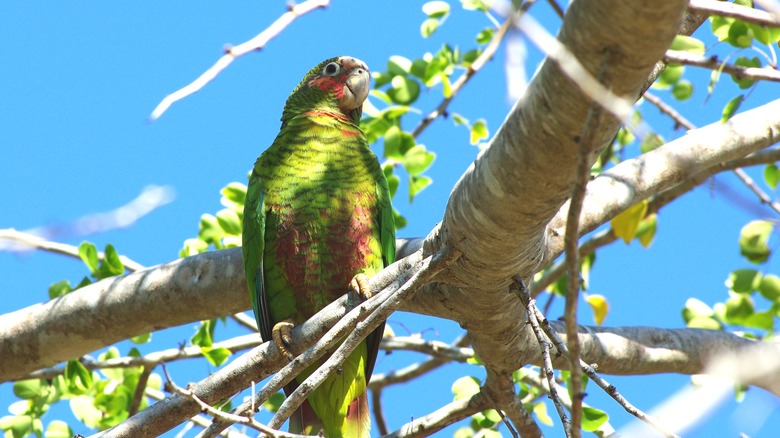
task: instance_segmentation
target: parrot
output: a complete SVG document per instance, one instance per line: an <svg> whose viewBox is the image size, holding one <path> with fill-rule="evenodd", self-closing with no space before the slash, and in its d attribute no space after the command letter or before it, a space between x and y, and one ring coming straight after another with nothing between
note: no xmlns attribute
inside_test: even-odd
<svg viewBox="0 0 780 438"><path fill-rule="evenodd" d="M290 330L314 315L352 287L365 297L369 296L367 280L395 260L395 230L391 196L385 175L359 124L370 86L370 72L365 63L353 57L343 56L325 60L309 71L287 99L282 112L280 130L272 144L259 156L250 174L243 216L242 253L250 298L259 330L264 341L271 340L290 361L294 358L289 349ZM376 359L384 327L383 322L346 358L341 371L325 380L290 418L289 430L293 433L323 435L328 438L369 437L370 423L366 390ZM287 396L326 360L327 354L283 388Z"/></svg>

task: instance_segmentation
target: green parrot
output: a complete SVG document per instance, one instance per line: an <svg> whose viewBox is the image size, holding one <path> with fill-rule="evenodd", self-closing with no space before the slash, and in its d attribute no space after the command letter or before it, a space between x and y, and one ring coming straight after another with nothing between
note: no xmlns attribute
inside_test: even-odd
<svg viewBox="0 0 780 438"><path fill-rule="evenodd" d="M260 332L265 341L273 339L278 349L292 359L287 343L292 326L303 322L345 293L351 285L366 296L364 278L372 276L395 260L395 232L391 198L385 176L359 125L363 104L370 89L370 74L366 64L355 58L343 56L326 60L310 70L288 98L282 113L280 131L273 143L257 160L250 177L243 219L243 255L249 293ZM385 324L374 331L355 349L344 363L342 372L329 377L290 418L290 432L306 434L323 434L328 438L369 436L370 422L366 390L374 365ZM326 359L322 359L284 388L287 396Z"/></svg>

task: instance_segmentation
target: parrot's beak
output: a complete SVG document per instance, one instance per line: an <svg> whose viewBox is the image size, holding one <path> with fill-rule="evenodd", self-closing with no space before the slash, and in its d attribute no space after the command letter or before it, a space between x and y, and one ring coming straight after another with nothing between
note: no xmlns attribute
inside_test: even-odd
<svg viewBox="0 0 780 438"><path fill-rule="evenodd" d="M347 67L349 72L345 85L346 85L341 103L347 109L352 110L360 107L366 99L368 95L370 87L370 73L365 63L355 58L351 58L343 62L344 67Z"/></svg>

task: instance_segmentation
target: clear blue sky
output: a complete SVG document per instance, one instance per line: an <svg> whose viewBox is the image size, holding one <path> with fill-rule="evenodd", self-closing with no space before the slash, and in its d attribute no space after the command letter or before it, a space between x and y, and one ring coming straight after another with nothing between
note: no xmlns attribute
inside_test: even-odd
<svg viewBox="0 0 780 438"><path fill-rule="evenodd" d="M218 58L224 45L241 43L265 28L285 10L283 2L188 2L82 3L0 2L0 170L0 228L28 229L42 226L60 230L56 240L77 245L86 238L101 248L107 243L146 266L175 259L184 240L195 235L200 214L220 210L218 190L231 181L244 181L253 161L275 137L284 100L306 71L326 57L348 54L363 59L375 71L384 70L388 56L401 55L413 59L438 50L445 41L473 49L473 35L491 23L479 14L462 12L453 0L453 15L431 39L422 40L418 29L424 17L417 2L384 3L335 0L329 8L302 17L263 50L240 59L202 91L174 105L160 120L150 125L144 121L160 99L196 78ZM591 292L606 295L612 307L605 324L683 327L680 310L693 295L710 304L727 299L724 281L731 270L748 266L738 253L737 240L740 228L749 220L771 216L731 175L724 175L662 211L657 238L650 250L618 243L600 252L591 279ZM435 182L409 205L403 185L395 205L409 220L409 226L399 232L400 237L424 236L441 218L452 185L477 154L464 127L455 128L450 120L439 120L418 139L439 155L430 173ZM80 261L41 252L13 253L0 251L0 272L4 278L0 315L47 299L47 286L65 278L77 283L87 272ZM741 430L753 437L770 437L780 427L779 400L760 390L751 390L742 405L730 401L707 423L688 437L735 436ZM392 429L451 400L450 384L461 374L483 375L479 368L466 365L449 365L427 379L424 388L410 384L386 389L385 409ZM450 109L472 120L484 117L493 133L512 104L507 98L503 48L457 98ZM124 229L84 236L69 232L68 225L86 215L112 210L132 200L149 184L171 186L176 199ZM636 405L647 410L688 383L688 376L663 375L630 378L608 377ZM460 333L456 323L400 313L389 320L397 334L420 333L427 339L450 341ZM694 123L700 126L715 121L734 88L726 78L708 102L702 86L680 110ZM153 335L154 342L140 347L143 353L169 347L192 336L195 323ZM616 429L630 419L620 408L591 388L587 401L608 411ZM739 422L760 403L774 408L774 419L758 431ZM378 359L378 373L421 360L420 355L395 353ZM196 366L173 366L177 382L198 381L211 370L200 361ZM671 133L672 123L646 104L642 108L651 126L670 139L680 133ZM749 109L778 96L777 89L762 83L743 106ZM423 112L431 111L442 95L436 88L418 103ZM536 17L557 27L544 1L532 8ZM7 406L13 397L10 384L1 384L0 405ZM527 69L532 73L541 58L531 47ZM64 405L46 416L45 423L69 409ZM582 323L593 323L584 303L580 316ZM217 334L223 338L243 331L232 327ZM90 434L71 419L74 433ZM551 437L561 433L559 426L544 429ZM777 264L772 260L760 269L777 271ZM710 72L688 70L699 78L707 78ZM560 316L560 306L553 307L550 317ZM741 198L748 208L732 201Z"/></svg>

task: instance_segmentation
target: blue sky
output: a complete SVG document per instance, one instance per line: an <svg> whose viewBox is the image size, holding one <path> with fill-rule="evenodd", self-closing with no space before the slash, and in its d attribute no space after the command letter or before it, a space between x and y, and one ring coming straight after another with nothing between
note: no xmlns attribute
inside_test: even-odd
<svg viewBox="0 0 780 438"><path fill-rule="evenodd" d="M388 56L401 55L413 59L438 50L445 41L473 49L474 34L491 23L478 13L463 12L456 1L446 24L430 39L421 39L418 29L424 17L417 2L384 3L335 0L330 7L300 18L262 51L241 58L202 91L176 104L154 124L144 122L153 108L166 95L195 79L219 57L224 45L241 43L264 29L284 11L284 2L185 2L84 3L0 2L0 107L4 116L0 117L0 228L29 229L42 226L60 230L54 239L76 245L86 238L101 248L110 242L122 253L147 266L175 259L184 240L195 235L200 214L219 211L219 189L231 181L244 181L253 161L275 137L284 100L306 71L327 57L349 54L365 61L375 71L384 70ZM661 211L657 239L649 250L619 242L600 252L591 278L591 292L606 295L612 307L605 324L683 327L680 311L692 295L710 304L727 299L724 281L731 270L747 267L736 246L740 228L749 220L772 216L730 175L724 175ZM438 154L429 174L435 182L409 205L402 185L395 206L410 220L400 237L422 237L441 219L451 187L478 152L468 141L468 130L439 119L417 140ZM48 285L65 278L77 283L87 272L80 261L42 252L15 253L0 251L0 271L4 279L0 315L47 299ZM415 384L387 388L385 406L393 430L412 417L422 416L452 399L450 384L462 374L483 375L476 366L450 364L426 380L424 390ZM753 437L767 437L780 426L777 399L760 390L751 390L741 406L729 400L705 426L687 436L735 436L741 430ZM501 48L495 60L487 65L454 101L450 110L472 120L484 117L493 133L512 104L506 96L505 52ZM176 199L128 227L85 237L68 232L70 224L87 215L113 210L135 198L148 185L169 186ZM688 383L688 376L665 375L632 378L608 376L636 406L648 409ZM697 126L714 122L735 88L725 79L708 100L703 86L679 110ZM425 338L451 341L460 333L456 323L399 313L388 320L397 334L422 333ZM192 336L195 323L155 334L153 343L140 347L144 353L166 348ZM744 412L752 410L751 403L774 407L775 418L758 431L739 424ZM607 410L616 428L630 420L620 409L592 388L586 401ZM645 103L642 110L651 127L670 139L680 134L669 131L673 124ZM395 353L377 360L378 373L421 360L420 355ZM171 367L180 382L200 380L211 368L201 363ZM778 96L777 88L761 83L742 107L751 108ZM442 99L439 87L422 97L418 107L426 114ZM544 1L532 13L550 27L558 26ZM705 84L710 73L687 69L695 84ZM542 56L530 47L527 70L533 72ZM10 384L1 384L0 400L5 407L12 397ZM583 303L580 318L584 324L593 321ZM766 272L778 271L773 259L760 268ZM64 406L46 416L45 423L68 409ZM232 326L219 336L244 333ZM554 305L550 317L560 316L562 306ZM750 208L735 204L734 197L744 200ZM73 423L74 432L89 434ZM552 437L561 430L544 429Z"/></svg>

